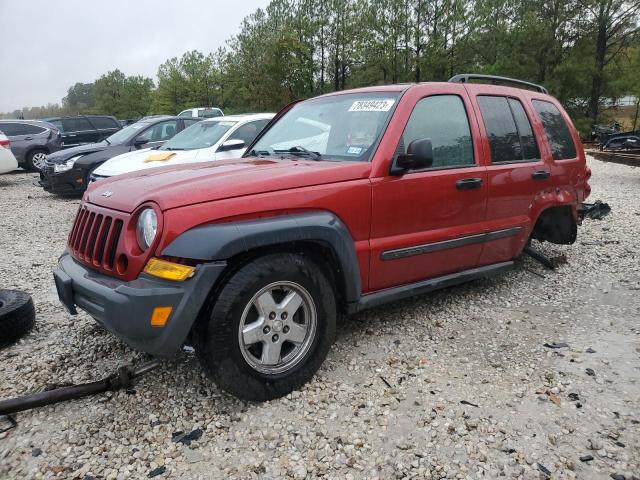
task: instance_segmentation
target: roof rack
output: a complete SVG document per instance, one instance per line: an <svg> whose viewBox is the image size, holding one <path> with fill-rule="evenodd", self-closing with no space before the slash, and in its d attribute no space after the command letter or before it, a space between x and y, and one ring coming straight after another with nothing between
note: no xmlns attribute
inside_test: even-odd
<svg viewBox="0 0 640 480"><path fill-rule="evenodd" d="M447 82L456 83L469 83L469 80L475 79L491 81L493 83L499 82L524 86L548 95L547 89L543 86L517 79L507 77L479 74L459 74L450 78Z"/></svg>

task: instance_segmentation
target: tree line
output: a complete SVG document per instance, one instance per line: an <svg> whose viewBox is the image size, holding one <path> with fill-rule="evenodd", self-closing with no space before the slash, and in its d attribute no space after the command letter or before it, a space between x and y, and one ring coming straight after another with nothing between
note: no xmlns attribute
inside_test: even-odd
<svg viewBox="0 0 640 480"><path fill-rule="evenodd" d="M61 104L47 106L62 113L104 113L129 118L150 114L175 114L186 107L217 106L230 113L248 111L273 111L294 100L332 91L362 86L403 82L443 81L458 73L480 73L510 76L545 85L565 106L582 132L607 119L607 107L611 100L628 95L640 98L640 1L618 0L272 0L266 8L258 10L244 19L237 34L222 48L209 54L191 50L179 58L170 58L158 67L156 80L139 76L127 76L118 70L111 71L91 83L77 83L69 89ZM47 107L22 110L25 116L42 116Z"/></svg>

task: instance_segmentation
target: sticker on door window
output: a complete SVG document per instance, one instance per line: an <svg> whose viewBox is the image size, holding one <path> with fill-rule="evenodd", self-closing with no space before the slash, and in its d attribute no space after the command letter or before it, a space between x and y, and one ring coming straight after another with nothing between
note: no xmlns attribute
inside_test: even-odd
<svg viewBox="0 0 640 480"><path fill-rule="evenodd" d="M384 112L389 111L395 102L395 99L382 99L380 100L359 100L354 102L348 110L350 112Z"/></svg>

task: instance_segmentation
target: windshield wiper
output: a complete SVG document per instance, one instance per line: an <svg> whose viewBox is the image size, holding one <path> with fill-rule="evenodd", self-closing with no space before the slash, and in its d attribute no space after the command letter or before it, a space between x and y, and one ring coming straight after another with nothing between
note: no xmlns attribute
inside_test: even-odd
<svg viewBox="0 0 640 480"><path fill-rule="evenodd" d="M274 150L275 153L289 153L300 156L308 156L315 160L321 160L322 156L319 152L311 151L302 146L294 146L290 148L282 150Z"/></svg>
<svg viewBox="0 0 640 480"><path fill-rule="evenodd" d="M176 148L169 147L165 148L164 149L164 150L173 151L178 151L185 150L185 148L178 148L180 147Z"/></svg>

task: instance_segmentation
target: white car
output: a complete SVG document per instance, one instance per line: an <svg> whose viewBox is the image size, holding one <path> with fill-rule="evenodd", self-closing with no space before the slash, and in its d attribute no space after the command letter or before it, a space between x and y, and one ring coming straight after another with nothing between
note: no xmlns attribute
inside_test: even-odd
<svg viewBox="0 0 640 480"><path fill-rule="evenodd" d="M274 115L273 113L226 116L209 119L198 122L179 133L159 148L137 150L113 157L98 167L91 175L92 181L134 171L166 165L171 165L237 158L243 154L248 146Z"/></svg>
<svg viewBox="0 0 640 480"><path fill-rule="evenodd" d="M217 108L207 107L201 107L197 108L192 108L181 111L178 115L180 117L186 117L209 118L218 117L224 115L221 109Z"/></svg>
<svg viewBox="0 0 640 480"><path fill-rule="evenodd" d="M18 168L18 164L16 159L10 148L11 146L10 141L4 133L0 132L0 174L10 172Z"/></svg>

